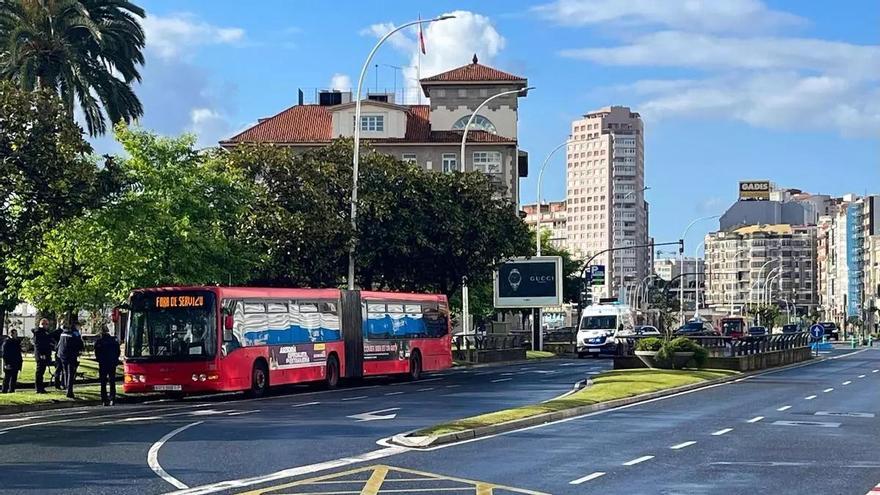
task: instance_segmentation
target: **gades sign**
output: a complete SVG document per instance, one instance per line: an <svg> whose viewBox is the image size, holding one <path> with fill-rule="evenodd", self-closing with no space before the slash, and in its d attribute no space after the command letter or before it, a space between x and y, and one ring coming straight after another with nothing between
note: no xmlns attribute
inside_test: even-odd
<svg viewBox="0 0 880 495"><path fill-rule="evenodd" d="M770 197L771 185L770 181L740 181L739 186L739 199L746 199L769 200Z"/></svg>
<svg viewBox="0 0 880 495"><path fill-rule="evenodd" d="M500 308L531 308L562 304L562 266L561 257L555 256L547 257L519 258L503 263L495 274L494 281L494 306Z"/></svg>

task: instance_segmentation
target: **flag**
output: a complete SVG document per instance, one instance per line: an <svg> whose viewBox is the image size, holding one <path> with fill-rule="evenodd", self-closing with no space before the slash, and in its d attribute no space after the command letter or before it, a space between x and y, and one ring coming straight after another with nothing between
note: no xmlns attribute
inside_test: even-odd
<svg viewBox="0 0 880 495"><path fill-rule="evenodd" d="M420 49L422 54L426 54L426 48L422 29L422 25L420 22L419 27L419 37ZM419 19L420 21L420 17L419 15Z"/></svg>

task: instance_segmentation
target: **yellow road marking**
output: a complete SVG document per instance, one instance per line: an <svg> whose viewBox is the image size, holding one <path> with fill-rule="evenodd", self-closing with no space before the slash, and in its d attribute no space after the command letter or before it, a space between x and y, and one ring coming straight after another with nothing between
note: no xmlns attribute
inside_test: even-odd
<svg viewBox="0 0 880 495"><path fill-rule="evenodd" d="M373 471L372 475L366 483L360 495L376 495L381 487L387 475L389 470L387 466L377 466Z"/></svg>

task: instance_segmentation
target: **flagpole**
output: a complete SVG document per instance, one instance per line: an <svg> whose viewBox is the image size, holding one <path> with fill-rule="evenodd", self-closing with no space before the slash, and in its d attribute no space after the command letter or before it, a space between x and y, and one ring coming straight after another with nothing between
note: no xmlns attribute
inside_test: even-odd
<svg viewBox="0 0 880 495"><path fill-rule="evenodd" d="M421 105L422 103L422 92L420 88L420 80L421 82L420 70L422 51L422 28L420 23L419 26L419 42L417 45L417 84L418 104ZM418 17L420 20L420 13Z"/></svg>

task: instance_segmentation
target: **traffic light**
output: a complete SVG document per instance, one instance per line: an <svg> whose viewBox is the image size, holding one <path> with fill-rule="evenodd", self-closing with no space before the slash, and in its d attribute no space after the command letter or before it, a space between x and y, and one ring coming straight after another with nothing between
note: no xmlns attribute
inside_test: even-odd
<svg viewBox="0 0 880 495"><path fill-rule="evenodd" d="M588 306L592 303L592 285L589 280L589 277L585 277L587 278L582 279L579 294L579 307L582 308Z"/></svg>

